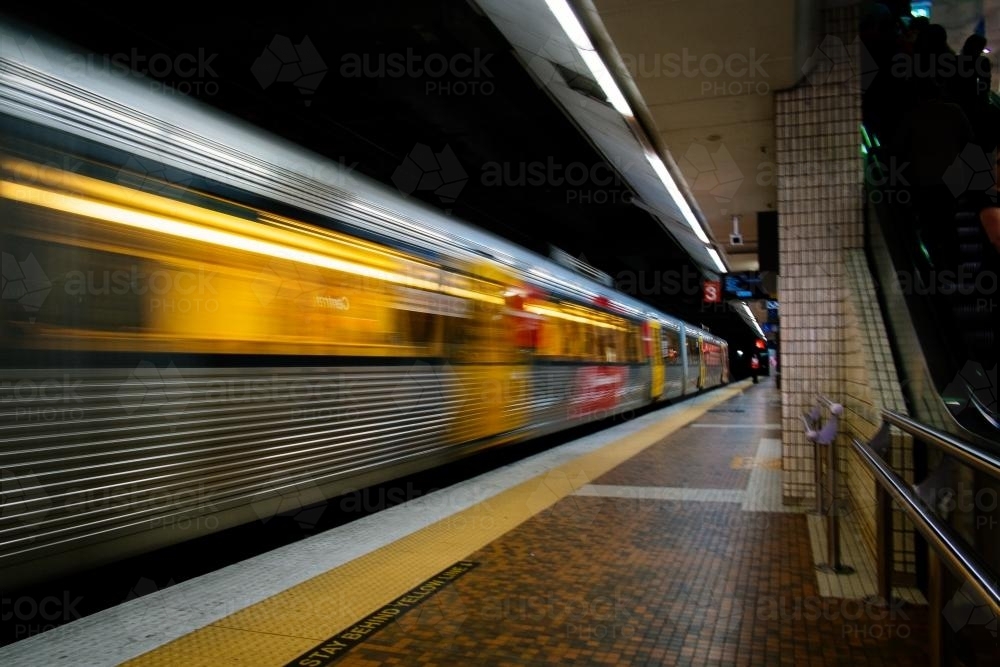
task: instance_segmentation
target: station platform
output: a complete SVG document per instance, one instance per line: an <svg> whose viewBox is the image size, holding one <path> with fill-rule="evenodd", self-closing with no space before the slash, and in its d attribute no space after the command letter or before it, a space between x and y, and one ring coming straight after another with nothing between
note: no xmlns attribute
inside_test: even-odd
<svg viewBox="0 0 1000 667"><path fill-rule="evenodd" d="M926 665L927 607L871 607L859 599L871 586L862 582L831 589L815 566L823 551L807 508L785 507L781 499L780 400L772 380L735 383L627 421L464 482L202 577L184 582L0 649L1 664L171 666L482 665Z"/></svg>

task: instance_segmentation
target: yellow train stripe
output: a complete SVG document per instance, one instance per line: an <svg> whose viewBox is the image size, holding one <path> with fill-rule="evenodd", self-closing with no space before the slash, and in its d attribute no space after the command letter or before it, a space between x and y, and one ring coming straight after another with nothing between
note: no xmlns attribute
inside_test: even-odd
<svg viewBox="0 0 1000 667"><path fill-rule="evenodd" d="M511 488L370 553L251 606L123 664L129 667L175 666L196 667L218 667L222 665L285 665L420 585L425 580L457 563L548 507L696 419L715 406L741 393L749 381L716 390L689 403L668 417Z"/></svg>

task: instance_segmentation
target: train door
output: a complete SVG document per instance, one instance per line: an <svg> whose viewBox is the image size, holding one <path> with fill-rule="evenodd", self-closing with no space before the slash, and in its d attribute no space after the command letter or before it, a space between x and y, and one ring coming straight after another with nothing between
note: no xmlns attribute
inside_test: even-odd
<svg viewBox="0 0 1000 667"><path fill-rule="evenodd" d="M688 370L688 348L687 341L688 337L687 333L682 327L680 331L680 357L682 368L682 374L681 395L689 393Z"/></svg>
<svg viewBox="0 0 1000 667"><path fill-rule="evenodd" d="M644 342L651 367L651 377L650 398L655 401L663 395L665 374L663 357L660 352L661 348L661 338L662 334L659 322L650 321L645 324L646 334L644 338Z"/></svg>
<svg viewBox="0 0 1000 667"><path fill-rule="evenodd" d="M730 381L729 374L729 367L728 344L726 341L721 344L721 383L725 384Z"/></svg>
<svg viewBox="0 0 1000 667"><path fill-rule="evenodd" d="M699 390L704 388L708 385L707 348L708 345L703 337L699 336L698 339L699 361L699 381L698 386Z"/></svg>
<svg viewBox="0 0 1000 667"><path fill-rule="evenodd" d="M661 337L661 357L664 363L665 377L665 398L672 398L682 395L685 390L685 353L682 341L682 329L666 325L661 327L660 333Z"/></svg>
<svg viewBox="0 0 1000 667"><path fill-rule="evenodd" d="M703 375L704 375L701 350L701 335L684 330L684 337L685 369L685 393L692 393L697 391L703 387Z"/></svg>
<svg viewBox="0 0 1000 667"><path fill-rule="evenodd" d="M453 322L445 331L446 354L455 371L455 383L458 414L453 427L458 441L473 441L517 430L526 424L530 387L530 366L533 350L519 347L519 337L524 338L515 318L523 313L511 312L518 305L506 296L514 289L517 281L497 268L485 263L469 268L473 276L460 288L480 295L475 301L473 311L467 319Z"/></svg>

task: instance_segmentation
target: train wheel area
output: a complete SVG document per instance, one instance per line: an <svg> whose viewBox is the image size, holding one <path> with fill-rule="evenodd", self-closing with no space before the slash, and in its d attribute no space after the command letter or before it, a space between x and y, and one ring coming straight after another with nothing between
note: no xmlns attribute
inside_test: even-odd
<svg viewBox="0 0 1000 667"><path fill-rule="evenodd" d="M927 621L926 606L872 607L863 599L874 587L873 573L861 569L838 589L816 567L824 551L808 508L782 506L780 472L780 407L772 379L755 386L744 380L643 415L360 519L1 648L3 664L90 665L239 665L520 664L773 664L794 656L824 663L924 664Z"/></svg>

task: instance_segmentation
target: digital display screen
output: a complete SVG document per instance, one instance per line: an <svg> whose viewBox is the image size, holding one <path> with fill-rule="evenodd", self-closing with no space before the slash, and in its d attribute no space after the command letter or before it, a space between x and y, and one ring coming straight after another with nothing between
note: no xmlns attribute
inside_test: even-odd
<svg viewBox="0 0 1000 667"><path fill-rule="evenodd" d="M765 292L762 281L761 276L759 272L742 272L738 273L724 274L723 285L724 297L731 299L739 299L743 300L752 299L768 299L770 295Z"/></svg>

